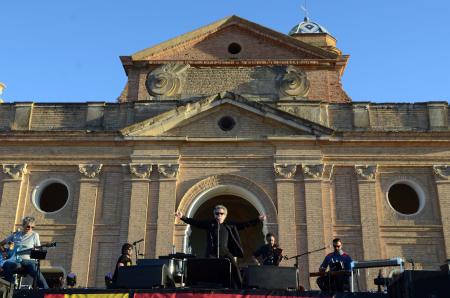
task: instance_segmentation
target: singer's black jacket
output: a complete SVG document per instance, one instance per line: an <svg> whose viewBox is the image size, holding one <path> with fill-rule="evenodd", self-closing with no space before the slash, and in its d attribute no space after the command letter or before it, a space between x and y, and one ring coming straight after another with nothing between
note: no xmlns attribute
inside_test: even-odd
<svg viewBox="0 0 450 298"><path fill-rule="evenodd" d="M247 227L253 226L259 223L261 219L257 218L246 222L236 223L232 223L224 222L223 224L227 230L229 235L228 245L228 249L233 256L238 257L243 257L243 249L240 238L238 230L241 230ZM183 216L181 220L190 225L197 227L201 229L207 230L207 255L214 255L213 244L213 233L215 229L217 229L217 220L205 220L201 221Z"/></svg>

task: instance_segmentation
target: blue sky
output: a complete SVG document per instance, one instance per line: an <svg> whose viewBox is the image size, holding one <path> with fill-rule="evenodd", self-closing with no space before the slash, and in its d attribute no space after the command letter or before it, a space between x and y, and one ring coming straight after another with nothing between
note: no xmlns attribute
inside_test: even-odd
<svg viewBox="0 0 450 298"><path fill-rule="evenodd" d="M294 25L302 20L304 15L300 7L305 1L271 0L194 0L190 1L114 0L75 0L71 1L49 0L35 1L3 0L0 6L1 33L0 38L0 81L8 85L2 97L6 102L23 101L56 102L115 101L126 83L126 76L119 59L120 55L130 55L138 51L231 15L236 15L286 34ZM354 101L393 102L418 102L450 99L450 0L429 1L407 0L307 0L307 6L311 19L325 26L338 41L338 47L346 54L350 54L350 60L343 78L343 87Z"/></svg>

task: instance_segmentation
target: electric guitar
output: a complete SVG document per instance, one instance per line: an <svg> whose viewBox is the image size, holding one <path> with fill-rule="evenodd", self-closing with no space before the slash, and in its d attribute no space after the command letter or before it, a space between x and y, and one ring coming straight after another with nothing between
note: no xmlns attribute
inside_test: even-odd
<svg viewBox="0 0 450 298"><path fill-rule="evenodd" d="M32 248L24 249L20 249L23 247L20 245L14 246L14 248L7 251L7 255L6 258L1 258L0 261L0 268L6 262L14 262L18 263L22 261L21 255L30 254L32 250L39 250L43 248L47 248L54 247L56 246L56 242L53 242L45 244Z"/></svg>

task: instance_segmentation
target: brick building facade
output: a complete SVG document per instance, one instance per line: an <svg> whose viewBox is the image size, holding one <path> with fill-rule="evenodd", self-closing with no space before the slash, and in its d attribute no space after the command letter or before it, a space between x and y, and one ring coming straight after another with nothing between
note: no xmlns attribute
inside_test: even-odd
<svg viewBox="0 0 450 298"><path fill-rule="evenodd" d="M357 260L381 259L399 256L413 260L422 268L435 268L450 257L450 137L447 102L431 102L411 104L352 102L340 84L348 58L337 48L335 39L318 25L307 20L286 35L237 17L232 16L130 56L120 57L129 80L117 102L55 103L18 102L0 104L0 161L3 170L0 174L0 225L3 235L20 226L23 215L36 216L41 241L55 241L59 243L43 264L75 272L80 285L102 286L104 274L113 268L122 243L144 239L140 248L146 259L168 254L174 244L178 251L192 250L200 255L203 239L199 232L176 220L173 215L177 209L192 217L202 218L210 216L212 206L224 202L234 220L246 220L265 212L268 221L243 233L246 257L241 263L248 263L250 251L263 242L263 234L269 231L276 234L285 254L291 256L328 245L334 237L342 237L346 250ZM301 259L301 280L304 285L314 287L314 282L309 280L308 272L316 271L323 257L320 252Z"/></svg>

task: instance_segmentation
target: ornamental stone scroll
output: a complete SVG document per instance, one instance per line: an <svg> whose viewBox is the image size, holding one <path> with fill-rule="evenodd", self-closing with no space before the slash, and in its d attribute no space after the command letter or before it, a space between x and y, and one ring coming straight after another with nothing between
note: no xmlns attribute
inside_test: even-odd
<svg viewBox="0 0 450 298"><path fill-rule="evenodd" d="M376 173L378 169L378 165L355 165L355 171L359 179L368 180L374 180L376 176Z"/></svg>
<svg viewBox="0 0 450 298"><path fill-rule="evenodd" d="M280 178L290 179L294 177L296 173L297 167L297 165L295 164L279 164L275 163L274 166L274 170L276 175L282 177Z"/></svg>
<svg viewBox="0 0 450 298"><path fill-rule="evenodd" d="M150 164L131 164L131 163L127 166L129 166L130 173L131 173L133 177L138 178L145 179L150 177L152 170L152 165Z"/></svg>
<svg viewBox="0 0 450 298"><path fill-rule="evenodd" d="M304 178L309 179L320 179L323 177L324 169L324 165L322 164L303 164L302 167Z"/></svg>
<svg viewBox="0 0 450 298"><path fill-rule="evenodd" d="M13 179L14 179L18 180L23 178L24 175L28 173L27 166L27 164L25 163L23 164L4 164L2 165L3 169L3 172L8 175Z"/></svg>
<svg viewBox="0 0 450 298"><path fill-rule="evenodd" d="M150 95L157 96L162 96L173 97L181 94L182 89L186 79L187 74L186 70L190 67L188 64L176 63L168 63L154 70L147 75L146 84L147 89Z"/></svg>
<svg viewBox="0 0 450 298"><path fill-rule="evenodd" d="M103 164L79 164L79 171L84 177L89 178L94 178L98 176L103 166Z"/></svg>
<svg viewBox="0 0 450 298"><path fill-rule="evenodd" d="M177 164L159 164L157 165L158 169L158 172L163 176L166 178L176 178L179 170L179 165Z"/></svg>
<svg viewBox="0 0 450 298"><path fill-rule="evenodd" d="M281 96L288 96L305 97L308 95L310 88L310 84L305 71L293 66L287 66L284 74L280 75L278 78L279 92Z"/></svg>
<svg viewBox="0 0 450 298"><path fill-rule="evenodd" d="M450 178L450 167L446 165L433 165L433 170L436 176L444 180L449 180Z"/></svg>

